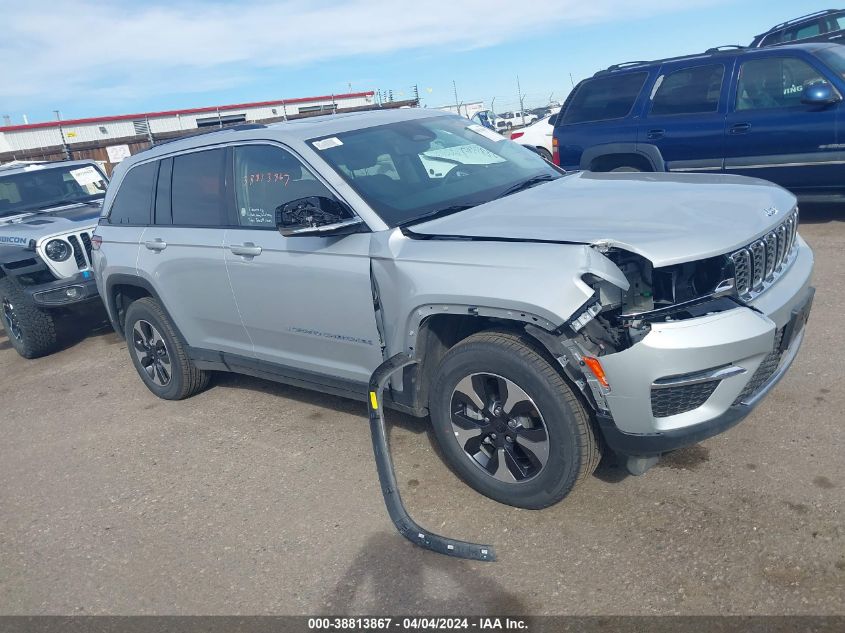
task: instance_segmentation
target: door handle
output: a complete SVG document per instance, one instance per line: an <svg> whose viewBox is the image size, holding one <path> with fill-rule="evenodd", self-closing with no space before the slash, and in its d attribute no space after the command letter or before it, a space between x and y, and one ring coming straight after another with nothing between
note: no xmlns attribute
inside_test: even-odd
<svg viewBox="0 0 845 633"><path fill-rule="evenodd" d="M751 124L747 123L734 124L730 129L730 134L735 135L745 134L751 131Z"/></svg>
<svg viewBox="0 0 845 633"><path fill-rule="evenodd" d="M167 247L167 243L159 238L154 239L156 240L145 241L145 247L149 250L157 252L163 251Z"/></svg>
<svg viewBox="0 0 845 633"><path fill-rule="evenodd" d="M655 140L663 138L665 134L665 130L661 129L652 129L647 132L647 138L651 140Z"/></svg>
<svg viewBox="0 0 845 633"><path fill-rule="evenodd" d="M233 254L245 257L254 257L260 255L262 251L261 247L256 245L251 242L247 242L240 245L229 245L228 248Z"/></svg>

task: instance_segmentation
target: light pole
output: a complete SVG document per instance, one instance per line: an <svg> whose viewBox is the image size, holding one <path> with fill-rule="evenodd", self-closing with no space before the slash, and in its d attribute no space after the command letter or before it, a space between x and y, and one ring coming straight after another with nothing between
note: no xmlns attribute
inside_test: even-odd
<svg viewBox="0 0 845 633"><path fill-rule="evenodd" d="M71 153L66 141L66 140L61 122L61 114L59 110L54 110L56 118L59 123L59 128L61 139L64 156L66 161L71 159Z"/></svg>

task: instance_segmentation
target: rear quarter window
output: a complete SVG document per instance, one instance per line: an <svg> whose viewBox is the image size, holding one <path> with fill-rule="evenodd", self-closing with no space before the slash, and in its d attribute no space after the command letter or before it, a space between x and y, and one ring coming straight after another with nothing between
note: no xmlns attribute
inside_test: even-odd
<svg viewBox="0 0 845 633"><path fill-rule="evenodd" d="M584 82L579 86L564 114L562 124L570 124L608 120L626 117L630 112L648 76L648 72L639 72L620 75L612 75L591 79Z"/></svg>
<svg viewBox="0 0 845 633"><path fill-rule="evenodd" d="M154 181L158 164L154 161L133 167L125 175L115 196L108 219L110 224L140 225L149 225L151 212Z"/></svg>

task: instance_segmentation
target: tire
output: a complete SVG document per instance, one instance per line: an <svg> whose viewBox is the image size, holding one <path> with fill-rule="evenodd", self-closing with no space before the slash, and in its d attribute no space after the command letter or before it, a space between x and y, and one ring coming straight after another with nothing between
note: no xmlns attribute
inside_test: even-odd
<svg viewBox="0 0 845 633"><path fill-rule="evenodd" d="M160 398L168 400L181 400L196 394L207 387L210 377L208 372L198 369L189 358L182 342L169 318L155 299L146 297L132 302L126 313L124 332L130 357L141 379L151 392Z"/></svg>
<svg viewBox="0 0 845 633"><path fill-rule="evenodd" d="M502 331L486 331L471 336L456 345L444 356L434 379L430 408L433 430L447 462L466 483L482 494L503 504L530 509L539 509L555 504L566 496L578 482L593 473L601 457L599 445L586 409L560 374L544 357L526 336ZM469 387L476 392L477 401L500 401L505 407L487 406L480 408L465 397ZM480 394L501 396L502 380L512 396L511 400L494 397L482 398Z"/></svg>
<svg viewBox="0 0 845 633"><path fill-rule="evenodd" d="M545 160L551 163L553 161L552 154L546 149L542 147L537 147L537 153Z"/></svg>
<svg viewBox="0 0 845 633"><path fill-rule="evenodd" d="M616 172L624 173L633 172L642 172L642 170L636 167L630 166L620 166L609 170L611 173Z"/></svg>
<svg viewBox="0 0 845 633"><path fill-rule="evenodd" d="M56 351L58 344L55 320L50 312L40 309L23 290L18 282L10 277L3 277L0 281L0 320L12 346L23 358L32 359L44 356Z"/></svg>

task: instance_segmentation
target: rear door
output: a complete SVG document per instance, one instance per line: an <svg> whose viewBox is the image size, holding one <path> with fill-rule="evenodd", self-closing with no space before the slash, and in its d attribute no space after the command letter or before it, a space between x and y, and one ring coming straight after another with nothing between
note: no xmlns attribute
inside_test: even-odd
<svg viewBox="0 0 845 633"><path fill-rule="evenodd" d="M239 310L253 344L256 359L274 364L276 370L293 369L306 381L309 373L338 378L363 385L383 359L374 310L369 257L370 233L365 233L336 237L283 237L276 228L275 209L302 196L335 196L293 153L277 145L256 143L235 146L233 159L235 200L238 225L227 232L224 246L226 263ZM374 165L372 169L379 173L380 165Z"/></svg>
<svg viewBox="0 0 845 633"><path fill-rule="evenodd" d="M720 171L722 167L726 106L726 78L731 75L733 63L731 59L720 61L705 60L695 64L670 64L663 67L652 88L646 116L638 129L638 143L657 146L669 171Z"/></svg>
<svg viewBox="0 0 845 633"><path fill-rule="evenodd" d="M774 54L754 57L740 62L726 122L725 159L725 172L763 178L800 193L818 190L834 184L841 186L843 152L838 146L837 119L840 115L841 103L825 106L813 106L800 103L804 86L811 82L829 78L809 60L778 51Z"/></svg>
<svg viewBox="0 0 845 633"><path fill-rule="evenodd" d="M226 149L218 148L181 154L160 161L155 200L155 224L146 229L141 238L137 265L159 294L165 308L191 347L207 350L246 354L252 354L252 346L238 314L226 272L223 243L226 227L232 223L225 197Z"/></svg>

